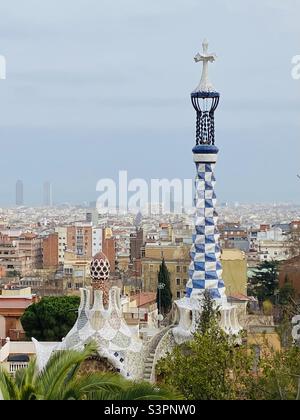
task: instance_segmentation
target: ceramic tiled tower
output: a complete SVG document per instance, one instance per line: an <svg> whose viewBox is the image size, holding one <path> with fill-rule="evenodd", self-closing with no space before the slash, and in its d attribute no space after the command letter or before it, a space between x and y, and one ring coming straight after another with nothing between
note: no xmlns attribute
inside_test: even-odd
<svg viewBox="0 0 300 420"><path fill-rule="evenodd" d="M189 280L187 284L186 297L176 302L180 314L178 327L174 329L174 334L178 341L182 341L194 332L199 322L204 292L207 291L220 309L222 318L220 322L225 331L235 334L241 329L238 323L235 307L228 304L225 290L225 286L222 276L221 251L219 241L219 235L217 226L218 218L216 210L215 176L214 172L218 153L218 149L215 145L215 126L214 115L219 103L220 95L213 87L208 78L208 64L215 61L216 55L208 52L208 42L203 41L203 52L196 55L195 61L204 63L201 80L198 86L191 94L191 100L197 116L196 125L196 144L192 151L197 173L195 184L196 195L195 200L195 228L191 253L191 262L189 272Z"/></svg>

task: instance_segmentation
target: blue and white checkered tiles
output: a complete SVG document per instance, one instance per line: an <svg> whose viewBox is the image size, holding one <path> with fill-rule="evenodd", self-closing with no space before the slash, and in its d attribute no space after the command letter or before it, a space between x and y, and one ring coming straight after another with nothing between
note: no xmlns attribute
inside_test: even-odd
<svg viewBox="0 0 300 420"><path fill-rule="evenodd" d="M221 252L219 242L219 236L217 228L218 215L215 210L216 202L216 196L214 190L216 180L214 174L215 163L196 163L197 175L195 183L196 191L195 205L196 207L196 214L195 233L193 236L193 245L191 251L191 256L192 260L189 271L189 281L187 287L187 297L194 296L198 294L202 294L204 290L209 289L212 297L217 300L225 297L225 286L222 277L222 266L220 260Z"/></svg>

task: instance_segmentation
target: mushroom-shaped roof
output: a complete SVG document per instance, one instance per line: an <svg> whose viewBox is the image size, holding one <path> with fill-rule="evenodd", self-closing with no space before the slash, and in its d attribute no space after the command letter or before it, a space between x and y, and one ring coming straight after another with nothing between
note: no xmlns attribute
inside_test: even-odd
<svg viewBox="0 0 300 420"><path fill-rule="evenodd" d="M110 273L110 265L109 261L106 256L103 252L98 252L93 258L91 262L90 271L93 281L95 281L108 280Z"/></svg>

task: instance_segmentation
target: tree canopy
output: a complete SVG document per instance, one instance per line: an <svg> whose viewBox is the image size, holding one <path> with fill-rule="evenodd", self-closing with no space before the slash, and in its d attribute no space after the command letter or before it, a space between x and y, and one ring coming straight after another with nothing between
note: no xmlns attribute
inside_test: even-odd
<svg viewBox="0 0 300 420"><path fill-rule="evenodd" d="M279 268L279 261L263 261L254 271L254 276L249 280L248 293L253 296L257 297L261 304L264 300L269 300L273 303L275 303L276 296L279 286L278 272Z"/></svg>
<svg viewBox="0 0 300 420"><path fill-rule="evenodd" d="M73 326L77 318L77 313L80 302L80 298L76 296L61 296L57 297L43 297L40 302L33 304L27 308L22 317L21 322L26 335L29 339L33 337L40 341L61 341L67 334Z"/></svg>
<svg viewBox="0 0 300 420"><path fill-rule="evenodd" d="M236 347L232 339L215 324L203 333L197 332L192 341L176 346L172 353L158 363L157 370L158 376L162 382L174 387L183 394L186 399L191 400L220 400L237 399L240 391L239 384L243 375L248 375L251 371L253 360L243 347Z"/></svg>

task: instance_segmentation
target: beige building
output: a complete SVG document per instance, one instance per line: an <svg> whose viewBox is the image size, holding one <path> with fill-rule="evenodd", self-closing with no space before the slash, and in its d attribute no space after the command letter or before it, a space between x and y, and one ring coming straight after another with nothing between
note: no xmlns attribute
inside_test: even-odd
<svg viewBox="0 0 300 420"><path fill-rule="evenodd" d="M187 280L188 282L188 272L190 261L189 250L190 252L190 246L170 244L159 245L159 243L147 243L144 248L142 260L142 276L144 284L144 290L148 292L156 292L157 288L157 275L163 257L170 273L171 288L173 299L178 299L184 296Z"/></svg>
<svg viewBox="0 0 300 420"><path fill-rule="evenodd" d="M190 245L183 245L151 243L147 243L143 251L142 266L142 276L145 291L156 292L157 288L157 277L162 258L164 258L170 274L171 288L173 299L177 299L184 297L189 274L188 273L190 262ZM242 294L247 295L247 262L245 254L241 251L237 249L224 249L222 253L221 259L223 267L223 277L227 291L227 295Z"/></svg>
<svg viewBox="0 0 300 420"><path fill-rule="evenodd" d="M242 251L238 249L223 249L221 257L221 260L223 268L223 278L225 283L227 296L232 296L241 294L247 296L247 258L246 254Z"/></svg>
<svg viewBox="0 0 300 420"><path fill-rule="evenodd" d="M66 251L65 254L64 271L63 288L66 292L71 294L75 292L77 293L80 288L89 286L91 283L90 271L90 267L91 259L77 256L74 252Z"/></svg>
<svg viewBox="0 0 300 420"><path fill-rule="evenodd" d="M34 271L34 270L42 268L43 261L42 250L42 239L32 233L25 233L19 235L16 239L12 239L12 237L7 235L0 235L0 265L7 276L13 276L17 274L26 275Z"/></svg>
<svg viewBox="0 0 300 420"><path fill-rule="evenodd" d="M36 297L32 294L30 288L22 288L24 289L6 290L2 290L0 296L0 339L8 337L13 340L18 340L25 336L20 320L24 312L32 303L36 301Z"/></svg>
<svg viewBox="0 0 300 420"><path fill-rule="evenodd" d="M139 327L150 328L157 328L157 318L158 312L156 300L156 293L148 292L149 293L141 292L141 293L130 295L122 302L122 308L123 314L127 324L133 326L141 325Z"/></svg>
<svg viewBox="0 0 300 420"><path fill-rule="evenodd" d="M29 271L33 272L33 270L42 268L43 264L42 247L42 239L37 236L36 234L32 233L25 233L19 236L17 243L18 245L20 254L25 255L26 259L26 264L28 265Z"/></svg>
<svg viewBox="0 0 300 420"><path fill-rule="evenodd" d="M28 274L30 271L30 261L27 259L25 254L20 252L18 246L16 242L4 242L0 244L0 265L2 269L6 276L13 276L17 274L24 275Z"/></svg>
<svg viewBox="0 0 300 420"><path fill-rule="evenodd" d="M118 268L121 272L127 272L129 268L130 261L130 257L129 254L121 254L121 253L117 256Z"/></svg>

